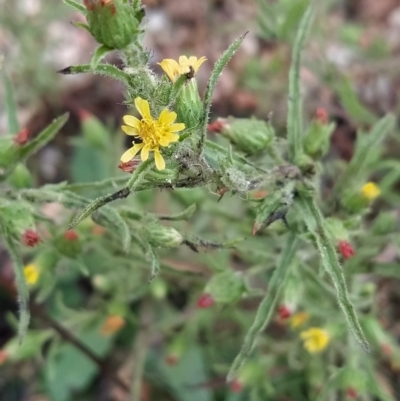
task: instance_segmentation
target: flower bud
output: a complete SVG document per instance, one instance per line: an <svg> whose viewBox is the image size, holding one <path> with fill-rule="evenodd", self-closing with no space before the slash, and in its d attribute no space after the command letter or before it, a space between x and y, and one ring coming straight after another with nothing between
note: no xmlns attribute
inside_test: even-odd
<svg viewBox="0 0 400 401"><path fill-rule="evenodd" d="M245 288L242 275L238 272L234 272L230 270L228 270L221 273L215 274L207 284L204 291L205 293L210 295L215 302L227 303L231 303L239 300L242 296L245 291Z"/></svg>
<svg viewBox="0 0 400 401"><path fill-rule="evenodd" d="M14 142L14 138L15 137L7 135L9 136L1 136L0 139L0 170L6 169L16 161L17 157L17 149L18 149L15 143ZM0 174L1 176L1 171Z"/></svg>
<svg viewBox="0 0 400 401"><path fill-rule="evenodd" d="M54 245L59 252L65 256L70 258L74 258L81 253L82 249L82 245L78 235L76 231L72 230L69 230L64 233L55 237L54 240Z"/></svg>
<svg viewBox="0 0 400 401"><path fill-rule="evenodd" d="M350 387L346 389L346 395L348 399L357 399L358 395L358 394L355 388L351 387Z"/></svg>
<svg viewBox="0 0 400 401"><path fill-rule="evenodd" d="M174 366L178 364L185 351L187 348L187 340L181 335L177 335L168 345L166 351L166 355L164 360L166 364L170 366Z"/></svg>
<svg viewBox="0 0 400 401"><path fill-rule="evenodd" d="M13 171L9 177L9 181L11 185L15 188L19 189L28 188L32 187L32 176L25 164L19 163L18 163Z"/></svg>
<svg viewBox="0 0 400 401"><path fill-rule="evenodd" d="M202 294L198 299L196 303L196 307L202 309L210 308L210 307L214 305L215 302L213 298L210 294L204 293L206 294Z"/></svg>
<svg viewBox="0 0 400 401"><path fill-rule="evenodd" d="M69 230L64 233L64 238L68 241L74 241L78 240L79 237L77 232L74 230Z"/></svg>
<svg viewBox="0 0 400 401"><path fill-rule="evenodd" d="M234 379L230 384L230 391L233 393L240 393L244 389L244 385L240 380L236 379Z"/></svg>
<svg viewBox="0 0 400 401"><path fill-rule="evenodd" d="M36 231L31 229L27 229L22 235L22 243L26 246L31 247L35 247L41 240L41 239Z"/></svg>
<svg viewBox="0 0 400 401"><path fill-rule="evenodd" d="M167 283L159 277L157 277L151 282L150 287L150 291L152 295L155 299L161 300L165 299L166 296L168 291Z"/></svg>
<svg viewBox="0 0 400 401"><path fill-rule="evenodd" d="M125 324L125 320L122 316L118 315L111 315L106 318L106 319L102 326L100 331L103 336L110 336L118 332Z"/></svg>
<svg viewBox="0 0 400 401"><path fill-rule="evenodd" d="M203 104L200 97L198 89L197 82L195 78L191 78L184 84L180 91L175 104L175 110L178 116L177 121L181 121L185 123L186 127L196 127L198 123L203 110Z"/></svg>
<svg viewBox="0 0 400 401"><path fill-rule="evenodd" d="M329 149L330 142L330 138L335 128L335 124L333 123L327 125L324 119L318 119L312 121L312 122L309 128L304 137L303 144L305 153L315 159L318 159L325 155Z"/></svg>
<svg viewBox="0 0 400 401"><path fill-rule="evenodd" d="M30 133L26 127L18 132L14 138L14 142L18 147L18 145L20 146L24 145L28 142Z"/></svg>
<svg viewBox="0 0 400 401"><path fill-rule="evenodd" d="M133 5L123 0L85 0L84 3L87 9L86 17L88 22L89 30L98 43L102 44L111 49L123 49L131 43L139 32L140 16L143 11L135 9Z"/></svg>
<svg viewBox="0 0 400 401"><path fill-rule="evenodd" d="M144 233L150 244L155 247L174 248L179 246L183 241L183 237L178 231L171 227L165 226L158 223L151 223L143 227Z"/></svg>
<svg viewBox="0 0 400 401"><path fill-rule="evenodd" d="M265 149L272 144L275 134L272 126L267 122L255 119L239 119L231 117L223 121L224 125L221 130L221 134L226 137L240 150L249 155L255 154Z"/></svg>
<svg viewBox="0 0 400 401"><path fill-rule="evenodd" d="M348 259L355 255L354 249L353 248L349 242L342 240L338 242L338 249L341 255L346 259Z"/></svg>
<svg viewBox="0 0 400 401"><path fill-rule="evenodd" d="M281 320L285 320L289 318L292 314L292 310L287 306L282 304L278 306L277 310L279 317Z"/></svg>

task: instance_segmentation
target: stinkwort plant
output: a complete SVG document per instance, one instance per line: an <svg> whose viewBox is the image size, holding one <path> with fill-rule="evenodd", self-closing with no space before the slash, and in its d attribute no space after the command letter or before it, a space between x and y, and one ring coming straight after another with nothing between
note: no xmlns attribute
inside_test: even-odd
<svg viewBox="0 0 400 401"><path fill-rule="evenodd" d="M20 306L19 339L24 342L29 322L29 288L41 283L38 300L45 300L52 291L52 272L63 259L75 260L81 275L91 275L90 269L83 259L90 249L103 255L120 275L117 287L110 277L96 276L95 285L100 291L120 293L129 266L135 259L151 266L148 272L135 277L157 289L160 282L160 248L175 249L186 246L194 252L231 248L269 268L268 287L227 375L233 392L254 375L252 351L262 342L260 335L278 312L282 320L289 319L293 331L310 320L310 312L301 311L305 304L320 303L327 320L337 321L336 309L340 308L343 322L365 352L370 353L370 346L360 321L360 312L369 332L377 332L366 313L363 287L343 270L342 261L358 256L349 238L362 236L364 220L372 203L381 193L378 185L368 180L382 151L381 143L394 127L394 116L381 117L368 134L359 132L353 159L332 176L323 158L328 152L331 134L335 127L322 108L310 123L303 120L300 74L302 50L313 18L314 4L310 4L302 17L293 49L289 80L288 107L286 136L279 136L270 121L230 117L209 121L213 94L219 77L246 37L246 32L232 43L215 64L203 98L199 94L196 79L197 72L206 61L205 57L181 56L179 60L165 59L158 64L164 72L159 76L149 66L151 52L143 46L145 11L140 1L114 0L63 1L85 16L87 23L75 23L92 34L99 44L89 64L69 66L59 72L65 75L89 73L104 75L125 84L127 113L123 118L121 129L131 139L132 145L121 155L119 168L130 176L120 175L93 183L71 184L65 182L32 188L24 161L52 139L67 121L67 115L58 118L34 139L30 139L24 130L19 130L9 81L3 72L10 135L0 137L0 227L3 240L12 258ZM250 232L231 228L238 238L216 241L167 226L162 221L190 220L197 207L194 203L178 214L163 216L145 212L126 203L110 204L115 201L137 196L141 191L159 189L186 189L185 194L196 194L199 186L225 200L227 193L239 198L245 209L244 216L258 242L242 238ZM217 268L197 302L197 307L205 309L217 304L231 304L258 291L251 288L251 270L236 273L228 264ZM310 327L299 335L307 352L317 353L325 349L338 332L330 330L326 327ZM57 227L42 213L41 205L55 201L75 213L67 225ZM108 312L110 316L101 330L104 334L117 332L125 323L123 307ZM362 359L352 341L341 338L355 353L347 369L355 372ZM98 147L109 148L113 143L96 129L93 139ZM117 51L122 63L121 67L101 62L110 51ZM230 142L229 146L208 138L207 132L219 133ZM170 361L178 359L184 347L179 344L171 347ZM24 268L27 247L41 250ZM199 213L220 214L212 207ZM84 193L101 193L101 197L91 198ZM47 228L39 235L38 224ZM263 257L256 258L257 246ZM261 253L265 245L269 253ZM331 305L332 296L338 302ZM348 279L353 290L349 292ZM104 228L109 236L105 239Z"/></svg>

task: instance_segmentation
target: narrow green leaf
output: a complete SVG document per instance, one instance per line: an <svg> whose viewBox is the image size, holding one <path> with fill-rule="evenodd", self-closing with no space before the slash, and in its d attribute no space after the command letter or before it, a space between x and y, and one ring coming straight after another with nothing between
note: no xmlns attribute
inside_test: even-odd
<svg viewBox="0 0 400 401"><path fill-rule="evenodd" d="M192 204L192 205L188 207L188 208L181 212L173 215L163 215L157 217L161 220L176 221L183 220L187 220L192 216L196 209L196 204Z"/></svg>
<svg viewBox="0 0 400 401"><path fill-rule="evenodd" d="M388 114L377 122L372 128L371 132L366 135L358 135L357 139L355 152L344 174L338 182L337 186L337 190L344 188L346 188L351 180L357 181L365 173L370 160L377 148L394 127L395 123L395 116Z"/></svg>
<svg viewBox="0 0 400 401"><path fill-rule="evenodd" d="M268 291L258 308L255 319L252 325L246 335L240 352L236 357L230 369L227 379L228 382L232 381L235 377L248 358L257 340L258 336L263 330L269 322L274 312L276 303L282 290L297 249L297 240L295 234L291 233L290 234L285 247L282 251L280 260L273 274L268 287Z"/></svg>
<svg viewBox="0 0 400 401"><path fill-rule="evenodd" d="M15 134L19 132L19 127L17 115L17 107L14 96L14 92L12 84L7 75L3 69L2 73L2 77L4 90L5 104L5 108L7 120L7 127L10 134ZM1 65L0 68L1 71Z"/></svg>
<svg viewBox="0 0 400 401"><path fill-rule="evenodd" d="M90 64L83 64L81 65L70 66L58 71L58 73L65 75L71 75L83 73L91 73L103 75L111 78L121 82L129 86L129 76L125 72L114 66L110 64L98 64L94 70Z"/></svg>
<svg viewBox="0 0 400 401"><path fill-rule="evenodd" d="M84 5L75 0L63 0L64 3L69 6L73 8L77 11L82 13L86 15L86 11L87 11Z"/></svg>
<svg viewBox="0 0 400 401"><path fill-rule="evenodd" d="M359 322L356 312L349 295L344 275L340 264L337 255L335 248L329 240L329 236L326 230L323 217L319 209L311 195L303 193L302 192L296 201L308 229L315 239L321 258L322 264L334 283L338 302L346 318L348 324L356 339L367 353L369 353L369 345Z"/></svg>
<svg viewBox="0 0 400 401"><path fill-rule="evenodd" d="M298 156L302 153L302 105L300 89L300 80L301 54L308 31L311 24L314 8L312 1L301 19L292 54L292 63L289 74L289 94L288 107L287 128L287 132L289 148L290 160L295 161Z"/></svg>
<svg viewBox="0 0 400 401"><path fill-rule="evenodd" d="M25 145L20 148L18 152L18 161L20 162L26 160L30 156L36 152L45 145L52 140L64 125L69 117L69 112L64 114L56 119L47 127L39 133L39 135Z"/></svg>
<svg viewBox="0 0 400 401"><path fill-rule="evenodd" d="M126 222L122 218L118 212L114 209L106 206L102 209L102 213L97 213L93 214L93 220L97 223L104 226L109 227L118 234L122 241L123 250L126 252L128 251L131 241L131 236L129 228Z"/></svg>
<svg viewBox="0 0 400 401"><path fill-rule="evenodd" d="M24 274L24 268L21 256L13 239L12 234L6 225L1 225L0 228L6 245L11 257L18 294L19 304L19 314L18 337L21 343L28 329L30 318L30 314L28 305L29 299L29 292Z"/></svg>
<svg viewBox="0 0 400 401"><path fill-rule="evenodd" d="M98 66L101 60L109 53L114 50L104 45L100 45L95 51L92 57L90 65L91 65L92 70L95 70Z"/></svg>
<svg viewBox="0 0 400 401"><path fill-rule="evenodd" d="M246 32L230 45L228 49L223 53L219 59L215 64L206 89L204 103L204 109L203 114L201 118L200 125L201 129L199 145L199 148L202 152L205 143L207 131L207 124L209 116L211 106L212 98L217 81L222 71L229 61L233 56L238 49L248 32Z"/></svg>
<svg viewBox="0 0 400 401"><path fill-rule="evenodd" d="M357 122L361 122L367 124L374 124L377 120L376 116L363 105L360 101L353 89L351 82L348 78L344 77L335 77L335 79L332 83L332 88L336 93L339 97L341 103L343 107L353 120Z"/></svg>

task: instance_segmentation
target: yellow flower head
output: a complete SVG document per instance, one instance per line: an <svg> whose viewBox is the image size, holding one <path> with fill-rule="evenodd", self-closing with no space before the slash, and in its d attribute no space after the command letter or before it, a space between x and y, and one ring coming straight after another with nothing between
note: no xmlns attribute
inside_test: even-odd
<svg viewBox="0 0 400 401"><path fill-rule="evenodd" d="M375 199L379 196L381 192L379 188L376 184L372 182L368 182L363 186L361 191L363 196L369 200L371 201Z"/></svg>
<svg viewBox="0 0 400 401"><path fill-rule="evenodd" d="M324 350L327 346L329 342L330 338L328 332L322 329L318 328L311 328L307 330L300 333L300 337L304 340L304 348L310 353L316 353Z"/></svg>
<svg viewBox="0 0 400 401"><path fill-rule="evenodd" d="M125 322L124 318L118 315L112 315L108 316L101 328L101 334L105 336L108 336L114 334L120 330L125 324Z"/></svg>
<svg viewBox="0 0 400 401"><path fill-rule="evenodd" d="M124 125L120 128L128 135L135 137L135 140L132 142L134 146L126 151L121 157L121 162L125 163L129 161L141 150L141 161L147 161L150 152L154 151L155 164L158 170L165 170L165 162L163 157L160 152L160 147L168 147L170 143L178 141L179 135L175 133L181 131L186 127L184 123L174 123L177 117L177 114L166 109L161 112L157 121L151 115L148 101L138 97L135 100L135 105L142 118L141 120L133 116L129 115L123 116Z"/></svg>
<svg viewBox="0 0 400 401"><path fill-rule="evenodd" d="M290 320L290 324L292 328L296 328L304 324L309 318L309 317L308 313L304 312L299 312L292 315L292 316Z"/></svg>
<svg viewBox="0 0 400 401"><path fill-rule="evenodd" d="M24 274L26 282L30 285L35 285L39 279L40 273L38 268L37 265L33 264L28 264L28 265L24 267Z"/></svg>
<svg viewBox="0 0 400 401"><path fill-rule="evenodd" d="M158 63L164 71L168 76L173 83L180 75L189 73L192 67L195 75L202 64L207 60L204 56L198 59L198 58L194 56L189 57L183 56L179 56L179 64L176 60L170 59L165 59L160 63Z"/></svg>

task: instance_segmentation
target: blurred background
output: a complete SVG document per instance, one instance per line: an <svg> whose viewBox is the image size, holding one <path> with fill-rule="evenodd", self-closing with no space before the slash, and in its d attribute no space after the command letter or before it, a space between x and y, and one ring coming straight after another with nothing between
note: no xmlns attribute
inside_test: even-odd
<svg viewBox="0 0 400 401"><path fill-rule="evenodd" d="M74 76L62 76L56 72L73 64L89 63L96 44L87 31L74 27L73 22L83 19L59 0L0 0L0 54L4 57L3 66L14 86L20 127L26 127L33 137L56 117L66 111L70 111L70 119L55 140L28 161L37 185L64 181L87 182L110 176L110 169L104 169L101 162L83 146L78 146L85 112L93 114L122 142L122 134L118 128L126 111L123 86L104 77L85 74ZM213 64L234 39L249 30L246 39L221 76L215 92L211 120L232 115L239 117L256 116L263 119L271 119L277 130L284 131L287 106L288 73L291 59L291 46L302 14L309 0L142 0L146 7L147 28L145 42L151 53L151 65L159 75L162 69L156 64L166 57L176 59L181 55L205 56L207 60L197 75L200 91L204 92ZM356 130L373 123L377 118L390 111L398 115L400 111L400 0L326 0L318 4L316 17L304 53L301 73L305 112L311 118L319 107L326 109L331 120L337 122L329 157L349 160L352 155ZM76 392L72 391L76 383L59 383L76 369L76 356L70 355L58 377L59 386L66 389L62 396L42 384L45 374L40 361L3 366L0 352L0 401L69 401L74 393L76 400L126 400L126 394L108 376L107 369L98 369L84 380L78 370ZM142 401L155 400L206 401L214 399L245 400L234 391L225 398L212 393L225 386L223 375L212 378L204 373L199 363L199 372L193 372L191 385L180 392L157 392L157 380L144 381ZM7 253L0 247L0 348L13 336L13 329L6 314L17 309L17 304L7 293L12 285L12 271ZM400 336L399 312L400 288L398 280L384 278L379 282L378 301L391 317L386 323L394 335ZM399 393L400 383L395 372L387 372L379 377L386 389L396 397ZM169 293L169 302L182 308L187 304L189 284ZM203 268L184 260L173 264L177 271L201 272ZM0 100L0 135L6 132L6 115ZM164 210L159 199L149 203L154 210ZM388 260L398 262L396 254L388 250L384 257ZM233 335L228 325L219 328L228 339ZM171 375L178 378L188 367L182 366ZM394 145L387 153L398 157L400 150ZM83 279L76 291L85 293L87 284ZM111 55L106 61L119 64L118 55ZM121 369L121 375L132 368L129 361ZM122 336L119 345L129 344L129 336ZM308 398L282 397L275 400L302 400ZM208 390L193 396L195 386ZM193 351L192 362L200 355ZM73 292L68 297L82 297ZM43 347L41 359L48 351ZM177 387L172 377L170 386ZM0 99L5 96L0 87Z"/></svg>

